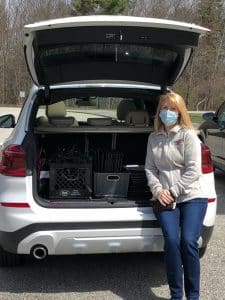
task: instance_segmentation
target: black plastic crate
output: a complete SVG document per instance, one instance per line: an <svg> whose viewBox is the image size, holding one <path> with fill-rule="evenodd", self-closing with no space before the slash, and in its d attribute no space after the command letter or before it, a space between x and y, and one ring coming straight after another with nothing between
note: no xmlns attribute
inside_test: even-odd
<svg viewBox="0 0 225 300"><path fill-rule="evenodd" d="M50 166L50 177L49 198L62 198L66 199L73 198L87 198L91 196L92 189L91 188L91 177L92 167L91 163L82 164L78 164L66 163L65 164L51 163Z"/></svg>
<svg viewBox="0 0 225 300"><path fill-rule="evenodd" d="M130 178L128 190L128 198L146 198L150 199L152 196L150 189L147 184L147 180L146 176L145 171L137 170L139 171L133 171L129 170L130 176Z"/></svg>
<svg viewBox="0 0 225 300"><path fill-rule="evenodd" d="M142 198L146 199L150 199L152 196L152 194L149 187L147 183L146 173L145 172L144 165L127 165L123 168L130 174L130 178L128 190L128 198L138 199L142 199Z"/></svg>
<svg viewBox="0 0 225 300"><path fill-rule="evenodd" d="M95 173L94 176L94 191L96 196L104 197L108 196L113 197L127 197L128 188L129 182L129 173Z"/></svg>

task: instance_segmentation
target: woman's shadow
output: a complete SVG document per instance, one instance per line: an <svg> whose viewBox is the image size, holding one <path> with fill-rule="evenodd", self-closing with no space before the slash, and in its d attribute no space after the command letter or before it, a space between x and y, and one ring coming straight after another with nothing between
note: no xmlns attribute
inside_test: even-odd
<svg viewBox="0 0 225 300"><path fill-rule="evenodd" d="M26 293L31 294L33 293L54 294L54 299L57 299L57 293L71 293L76 300L76 295L83 293L85 298L85 293L96 292L101 291L102 296L97 299L104 299L104 293L110 292L118 296L118 299L131 300L152 300L169 299L155 295L154 290L166 284L166 279L164 269L163 255L158 253L145 253L135 254L130 254L82 255L64 257L60 256L50 257L43 261L36 261L29 259L24 266L20 266L15 268L0 268L0 274L1 278L0 285L0 292L9 293Z"/></svg>

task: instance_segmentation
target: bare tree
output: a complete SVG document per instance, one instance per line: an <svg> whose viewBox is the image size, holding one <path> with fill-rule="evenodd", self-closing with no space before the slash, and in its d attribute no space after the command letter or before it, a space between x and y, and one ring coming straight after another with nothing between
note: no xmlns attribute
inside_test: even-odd
<svg viewBox="0 0 225 300"><path fill-rule="evenodd" d="M0 103L14 103L19 101L19 91L23 90L27 92L31 84L29 76L26 67L23 50L23 26L26 24L47 19L70 16L71 12L71 6L62 0L9 0L5 1L1 0L0 5L1 11L0 15L1 41L1 63L0 67L1 72L0 77L1 96Z"/></svg>
<svg viewBox="0 0 225 300"><path fill-rule="evenodd" d="M0 92L1 102L4 104L6 100L7 95L6 86L7 68L8 58L8 15L6 8L6 2L5 0L1 0L0 3L0 56L1 60L0 67Z"/></svg>

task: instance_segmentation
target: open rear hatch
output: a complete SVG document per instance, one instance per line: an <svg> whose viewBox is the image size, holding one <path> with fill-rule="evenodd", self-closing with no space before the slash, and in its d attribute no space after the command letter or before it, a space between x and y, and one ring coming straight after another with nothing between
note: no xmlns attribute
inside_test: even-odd
<svg viewBox="0 0 225 300"><path fill-rule="evenodd" d="M192 24L166 20L146 18L118 16L85 16L53 20L27 25L25 26L24 41L24 50L29 71L34 82L38 85L43 85L47 86L57 84L81 81L102 80L114 80L147 83L163 86L170 86L178 79L187 64L192 53L192 49L197 46L200 35L206 33L208 29Z"/></svg>

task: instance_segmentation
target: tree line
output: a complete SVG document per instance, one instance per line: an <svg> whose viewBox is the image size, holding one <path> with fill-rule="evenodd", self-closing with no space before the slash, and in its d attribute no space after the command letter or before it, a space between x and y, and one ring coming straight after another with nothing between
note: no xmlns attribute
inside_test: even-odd
<svg viewBox="0 0 225 300"><path fill-rule="evenodd" d="M21 104L24 100L19 91L23 91L27 94L32 84L26 66L23 50L23 25L43 20L72 16L96 14L115 14L162 18L195 23L209 28L212 31L200 40L199 47L196 49L187 69L180 80L176 83L174 89L184 96L187 102L189 109L215 109L225 99L225 1L207 0L169 0L165 1L161 0L0 0L0 105Z"/></svg>

